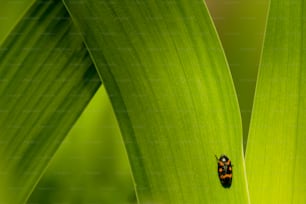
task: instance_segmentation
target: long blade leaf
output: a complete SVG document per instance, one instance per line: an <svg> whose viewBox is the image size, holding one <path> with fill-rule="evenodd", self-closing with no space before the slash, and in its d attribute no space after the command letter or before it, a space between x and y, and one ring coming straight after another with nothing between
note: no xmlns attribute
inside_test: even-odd
<svg viewBox="0 0 306 204"><path fill-rule="evenodd" d="M181 0L172 1L100 0L75 1L66 0L66 5L75 21L84 35L84 39L97 67L110 98L121 129L131 164L137 193L140 203L221 203L225 200L229 203L248 203L248 197L244 169L241 120L237 100L227 64L221 47L204 2L200 0L191 1ZM218 178L216 155L227 154L232 160L234 164L234 175L232 187L228 190L222 187Z"/></svg>
<svg viewBox="0 0 306 204"><path fill-rule="evenodd" d="M306 104L306 85L305 81L306 73L306 66L304 62L306 57L305 46L305 38L306 28L305 24L306 10L306 5L303 0L288 1L286 0L271 0L265 41L256 91L253 114L250 127L249 140L247 145L246 162L249 184L250 195L252 203L306 203L306 181L304 169L304 163L306 156L306 140L305 136L306 128L306 114L305 110Z"/></svg>
<svg viewBox="0 0 306 204"><path fill-rule="evenodd" d="M60 1L37 1L19 23L0 48L0 151L1 155L0 162L1 177L0 181L1 203L23 203L34 186L63 139L78 117L99 86L100 81L87 52L82 43L81 37L75 29L64 7Z"/></svg>

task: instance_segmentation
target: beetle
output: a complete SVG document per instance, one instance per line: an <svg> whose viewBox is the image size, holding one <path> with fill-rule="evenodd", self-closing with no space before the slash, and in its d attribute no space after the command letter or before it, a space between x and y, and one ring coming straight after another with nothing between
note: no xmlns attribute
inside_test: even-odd
<svg viewBox="0 0 306 204"><path fill-rule="evenodd" d="M218 162L218 173L219 179L221 183L224 188L229 188L231 186L232 180L232 167L230 159L225 155L221 155L219 159L215 154L215 156Z"/></svg>

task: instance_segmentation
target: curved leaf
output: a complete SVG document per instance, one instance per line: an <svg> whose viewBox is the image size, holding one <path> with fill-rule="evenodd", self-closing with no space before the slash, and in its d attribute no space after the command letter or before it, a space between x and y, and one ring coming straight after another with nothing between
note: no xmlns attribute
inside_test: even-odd
<svg viewBox="0 0 306 204"><path fill-rule="evenodd" d="M250 195L252 203L306 203L306 198L304 194L306 190L306 185L305 174L303 165L306 157L305 147L306 143L305 135L306 127L305 109L306 105L306 85L305 81L306 73L305 59L306 55L305 48L305 34L306 30L305 21L305 3L301 0L290 1L282 0L271 0L265 42L263 50L262 59L257 85L253 113L251 123L246 155L246 162L249 181L249 185Z"/></svg>
<svg viewBox="0 0 306 204"><path fill-rule="evenodd" d="M137 193L140 203L220 203L225 200L229 203L248 203L248 197L245 178L242 144L242 133L241 122L237 100L228 67L221 47L204 2L199 0L191 1L178 0L174 1L148 1L124 0L100 1L96 0L80 1L66 0L66 5L79 28L84 33L83 37L97 67L110 98L120 126L131 164ZM222 187L218 178L216 155L227 154L232 160L234 164L234 177L232 186L229 190Z"/></svg>
<svg viewBox="0 0 306 204"><path fill-rule="evenodd" d="M37 1L30 9L10 34L0 49L0 155L0 190L1 194L0 199L1 203L23 203L34 186L63 139L99 86L100 81L79 35L74 28L64 7L60 1Z"/></svg>

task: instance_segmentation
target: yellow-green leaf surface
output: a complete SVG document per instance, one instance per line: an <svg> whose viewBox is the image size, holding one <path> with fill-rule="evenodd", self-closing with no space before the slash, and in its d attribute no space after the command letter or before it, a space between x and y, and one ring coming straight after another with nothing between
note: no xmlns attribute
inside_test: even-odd
<svg viewBox="0 0 306 204"><path fill-rule="evenodd" d="M249 184L250 197L253 204L261 204L286 203L299 204L306 203L306 180L304 166L306 155L306 139L305 135L306 129L306 69L305 60L306 56L305 49L305 25L306 9L304 1L300 0L291 1L283 0L271 0L265 40L256 91L253 114L251 121L249 137L247 146L246 159L247 172Z"/></svg>
<svg viewBox="0 0 306 204"><path fill-rule="evenodd" d="M0 203L23 203L30 192L63 139L99 86L100 81L87 52L64 7L60 1L37 1L10 34L0 48L0 155Z"/></svg>
<svg viewBox="0 0 306 204"><path fill-rule="evenodd" d="M133 173L139 203L171 204L188 203L248 203L243 157L241 120L237 100L228 67L221 47L204 2L200 0L189 1L185 0L168 1L104 0L93 0L79 1L67 0L65 3L77 25L84 35L85 42L100 74L113 106L127 150ZM216 155L227 154L234 165L232 187L227 189L222 187L218 178Z"/></svg>

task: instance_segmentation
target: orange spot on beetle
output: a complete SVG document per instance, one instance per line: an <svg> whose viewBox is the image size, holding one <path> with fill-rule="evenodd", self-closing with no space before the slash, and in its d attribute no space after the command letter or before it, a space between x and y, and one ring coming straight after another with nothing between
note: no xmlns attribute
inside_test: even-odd
<svg viewBox="0 0 306 204"><path fill-rule="evenodd" d="M226 165L230 165L231 161L229 159L226 163Z"/></svg>
<svg viewBox="0 0 306 204"><path fill-rule="evenodd" d="M224 174L226 175L222 175L221 174L220 179L231 178L232 178L232 174Z"/></svg>

